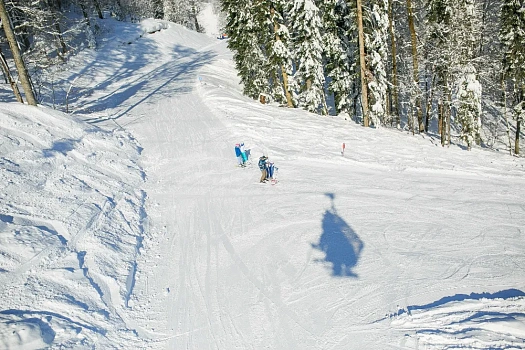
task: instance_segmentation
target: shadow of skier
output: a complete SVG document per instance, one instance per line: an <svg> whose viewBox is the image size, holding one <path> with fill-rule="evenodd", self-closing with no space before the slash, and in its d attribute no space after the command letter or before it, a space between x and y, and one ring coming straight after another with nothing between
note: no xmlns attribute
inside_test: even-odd
<svg viewBox="0 0 525 350"><path fill-rule="evenodd" d="M332 263L332 275L343 277L359 277L351 270L357 263L364 245L362 241L349 225L338 215L334 205L335 194L331 193L324 194L331 199L331 208L325 212L322 222L322 227L323 231L318 244L312 244L313 248L323 251L326 255L324 261Z"/></svg>

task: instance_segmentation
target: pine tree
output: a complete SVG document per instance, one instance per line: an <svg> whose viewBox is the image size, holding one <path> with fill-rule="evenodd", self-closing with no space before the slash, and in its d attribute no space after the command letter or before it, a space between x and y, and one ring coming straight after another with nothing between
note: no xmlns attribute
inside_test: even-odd
<svg viewBox="0 0 525 350"><path fill-rule="evenodd" d="M290 38L290 34L283 15L285 8L283 2L276 1L272 4L271 11L271 22L273 23L274 33L274 40L270 41L269 46L269 58L270 64L274 66L276 71L281 73L275 75L279 77L276 86L274 93L275 98L283 103L286 102L287 107L294 107L294 102L292 84L293 65L292 54L289 49Z"/></svg>
<svg viewBox="0 0 525 350"><path fill-rule="evenodd" d="M391 111L393 115L392 124L395 123L396 127L400 128L399 101L399 87L398 78L397 55L397 45L395 24L394 15L394 4L393 0L388 0L389 31L390 35L391 47L390 55L391 59L391 84L391 92L392 98L391 107L392 105Z"/></svg>
<svg viewBox="0 0 525 350"><path fill-rule="evenodd" d="M276 24L282 20L279 13L275 11L274 3L270 0L254 0L252 10L254 21L254 29L257 33L258 44L264 57L261 68L264 73L267 86L260 92L264 97L264 102L278 101L280 103L284 103L286 96L283 86L283 76L282 65L279 65L279 59L275 56L276 52L272 51L275 47L277 38L276 33ZM286 35L284 28L281 33ZM286 53L279 52L281 55Z"/></svg>
<svg viewBox="0 0 525 350"><path fill-rule="evenodd" d="M472 0L429 0L427 4L427 21L430 31L429 40L431 44L430 55L439 77L438 82L444 102L442 121L442 144L444 145L450 142L451 117L454 111L452 107L457 105L456 100L452 104L452 92L462 90L459 85L471 80L472 61L477 57L481 35L481 10L479 2ZM468 125L464 124L468 119L463 119L458 116L462 121L457 123L461 130L461 134L470 134L472 130L479 130L477 125ZM479 98L474 95L468 93L461 98L470 97L474 99L468 103L476 106ZM468 102L464 100L462 104Z"/></svg>
<svg viewBox="0 0 525 350"><path fill-rule="evenodd" d="M406 0L406 4L408 17L408 22L411 39L411 46L413 67L413 93L415 96L415 106L417 118L419 126L419 132L423 132L425 128L423 121L422 113L423 109L419 83L419 63L417 45L417 38L415 25L415 21L412 4L412 0Z"/></svg>
<svg viewBox="0 0 525 350"><path fill-rule="evenodd" d="M525 116L525 32L523 28L525 28L525 0L504 0L501 10L501 29L500 36L504 52L503 66L506 78L513 80L515 94L515 104L513 108L516 121L515 154L519 154L520 150L519 145L521 125Z"/></svg>
<svg viewBox="0 0 525 350"><path fill-rule="evenodd" d="M468 150L471 150L472 145L474 142L479 143L481 124L481 85L476 77L476 69L471 65L465 66L465 68L456 84L454 105L456 109L456 118L461 127L461 131L460 138L467 143Z"/></svg>
<svg viewBox="0 0 525 350"><path fill-rule="evenodd" d="M292 38L294 50L294 59L296 66L296 72L294 78L298 92L299 106L311 112L320 112L324 115L327 114L327 110L324 85L325 79L323 64L323 43L321 35L322 26L319 9L312 0L295 0L291 8L289 13L293 29L293 34Z"/></svg>
<svg viewBox="0 0 525 350"><path fill-rule="evenodd" d="M451 69L453 50L453 45L451 42L451 33L454 29L450 26L453 20L453 6L454 0L428 0L426 6L426 19L427 35L426 42L428 46L428 55L434 69L436 76L434 89L436 93L435 94L438 99L439 129L441 132L441 144L444 146L450 143L451 100Z"/></svg>
<svg viewBox="0 0 525 350"><path fill-rule="evenodd" d="M349 114L352 107L352 95L355 81L357 76L356 69L357 45L355 32L356 32L355 20L351 16L356 13L348 5L346 1L338 0L330 0L328 1L318 1L318 6L322 14L324 55L326 63L325 68L325 73L328 80L328 91L334 95L335 108L336 114L343 113Z"/></svg>
<svg viewBox="0 0 525 350"><path fill-rule="evenodd" d="M478 46L481 28L480 21L480 9L479 4L473 0L461 0L456 3L456 12L457 26L454 31L453 39L458 45L457 60L454 60L454 66L457 70L458 79L456 83L455 90L456 91L454 105L456 108L456 120L460 128L460 138L467 142L468 149L470 150L474 141L479 144L480 140L481 122L481 115L482 111L481 104L481 85L477 78L477 73L472 63L478 52ZM460 17L464 20L459 21Z"/></svg>
<svg viewBox="0 0 525 350"><path fill-rule="evenodd" d="M389 25L388 18L388 4L386 0L373 0L370 5L370 11L365 14L365 45L367 53L367 63L368 71L370 75L367 79L369 92L369 112L372 123L377 127L383 123L385 119L387 111L387 89L388 83L386 69L388 46L387 42Z"/></svg>
<svg viewBox="0 0 525 350"><path fill-rule="evenodd" d="M248 96L257 99L268 91L268 76L264 69L267 67L268 60L263 48L260 44L261 36L261 29L256 19L254 12L254 3L250 0L246 1L240 0L222 0L223 11L227 14L227 19L226 32L229 38L228 42L228 46L234 53L234 61L243 86L243 92Z"/></svg>

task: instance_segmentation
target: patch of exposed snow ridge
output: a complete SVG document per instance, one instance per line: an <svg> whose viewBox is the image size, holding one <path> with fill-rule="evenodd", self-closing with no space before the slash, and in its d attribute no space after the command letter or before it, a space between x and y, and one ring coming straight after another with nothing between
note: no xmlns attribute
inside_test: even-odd
<svg viewBox="0 0 525 350"><path fill-rule="evenodd" d="M141 148L129 134L121 130L105 131L53 110L16 104L0 103L0 232L0 336L0 349L37 349L52 345L72 348L85 347L90 348L95 344L104 348L104 344L118 344L121 338L134 339L119 311L125 307L133 286L135 259L141 247L143 232L145 194L141 189L145 176L137 162Z"/></svg>

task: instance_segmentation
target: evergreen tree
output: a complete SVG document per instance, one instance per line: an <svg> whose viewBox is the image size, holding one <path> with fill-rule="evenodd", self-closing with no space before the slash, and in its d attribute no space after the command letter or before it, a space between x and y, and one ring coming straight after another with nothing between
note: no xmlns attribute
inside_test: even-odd
<svg viewBox="0 0 525 350"><path fill-rule="evenodd" d="M427 4L428 8L427 21L429 28L429 39L431 43L430 55L439 77L438 83L442 91L442 97L444 101L444 115L441 119L442 123L442 145L449 143L450 137L451 118L453 114L452 91L461 91L461 87L457 85L470 80L473 61L477 57L481 35L481 10L479 2L472 0L429 0ZM465 125L466 120L458 115L458 126L462 129L461 134L470 134L470 130L479 130L477 125ZM468 104L477 105L478 97L468 93L461 98L474 98ZM457 103L453 104L457 108Z"/></svg>
<svg viewBox="0 0 525 350"><path fill-rule="evenodd" d="M461 139L467 142L469 151L474 141L479 144L480 140L481 120L481 85L476 77L477 73L472 63L478 52L478 46L481 28L480 21L480 10L479 3L473 0L461 0L456 2L456 7L455 17L458 25L454 28L453 39L458 45L456 56L458 58L452 61L455 69L456 67L458 79L455 86L456 94L454 105L456 109L456 121L460 128L460 135Z"/></svg>
<svg viewBox="0 0 525 350"><path fill-rule="evenodd" d="M283 85L282 65L279 65L280 60L276 55L285 53L281 51L277 52L273 51L275 49L280 50L275 47L277 38L277 32L280 26L278 22L283 22L279 12L275 12L275 5L273 1L269 0L254 0L252 11L254 18L254 29L257 33L258 44L265 58L259 67L265 76L267 86L261 91L266 101L270 102L274 100L284 104L286 97ZM284 27L282 33L286 36Z"/></svg>
<svg viewBox="0 0 525 350"><path fill-rule="evenodd" d="M454 0L428 0L426 6L427 11L426 16L426 23L427 35L426 42L428 46L427 51L430 60L434 69L436 76L434 89L436 98L438 99L439 125L439 129L441 132L441 144L444 146L450 142L451 99L451 75L452 53L454 45L451 42L451 35L452 29L451 24L453 20L453 6Z"/></svg>
<svg viewBox="0 0 525 350"><path fill-rule="evenodd" d="M391 101L391 114L394 116L391 120L391 125L395 124L397 128L400 128L399 97L398 69L397 62L397 47L396 30L395 21L394 0L388 0L388 5L389 27L391 47L390 53L391 61L391 85L390 90L392 98Z"/></svg>
<svg viewBox="0 0 525 350"><path fill-rule="evenodd" d="M481 85L476 77L476 69L471 65L465 66L465 68L456 84L455 97L454 105L456 109L456 118L461 128L460 138L467 143L468 150L470 150L474 142L479 143L481 124Z"/></svg>
<svg viewBox="0 0 525 350"><path fill-rule="evenodd" d="M422 132L426 129L423 122L422 110L423 112L420 84L419 73L419 61L417 45L417 38L415 20L414 11L411 0L407 0L406 3L408 18L408 22L411 39L412 64L413 76L413 89L412 96L415 96L415 103L413 104L416 111L417 118L419 127L417 131Z"/></svg>
<svg viewBox="0 0 525 350"><path fill-rule="evenodd" d="M234 61L243 86L243 91L246 95L256 99L268 91L268 76L264 69L267 65L267 58L262 46L260 44L261 29L256 20L253 1L233 0L223 0L223 9L227 14L227 19L226 32L229 38L228 42L228 46L234 53Z"/></svg>
<svg viewBox="0 0 525 350"><path fill-rule="evenodd" d="M298 92L299 106L311 112L321 112L323 115L327 113L324 84L325 84L325 78L323 64L323 43L321 35L322 27L319 9L312 0L294 0L289 13L293 29L292 39L294 50L294 59L296 66L296 72L294 78Z"/></svg>
<svg viewBox="0 0 525 350"><path fill-rule="evenodd" d="M367 55L367 65L370 76L367 78L369 94L369 113L371 121L375 126L379 126L384 121L387 111L387 89L388 83L386 69L388 46L387 42L389 25L388 18L388 2L385 0L373 0L369 5L370 12L366 12L364 25L365 27L365 44Z"/></svg>
<svg viewBox="0 0 525 350"><path fill-rule="evenodd" d="M293 107L296 101L294 103L294 92L292 86L293 65L292 54L289 49L290 38L290 34L283 15L285 10L284 1L275 1L271 8L271 19L274 29L274 39L269 42L269 61L276 71L281 73L276 73L276 80L275 88L273 92L274 97L282 103L286 102L287 107Z"/></svg>
<svg viewBox="0 0 525 350"><path fill-rule="evenodd" d="M501 30L500 35L504 53L503 67L506 77L512 81L514 85L515 97L514 115L516 122L515 153L519 155L519 141L522 121L525 116L525 32L525 0L504 0L501 10Z"/></svg>
<svg viewBox="0 0 525 350"><path fill-rule="evenodd" d="M324 55L326 63L325 68L325 73L328 80L328 91L334 95L335 110L336 114L343 113L350 113L353 101L352 96L354 85L357 75L356 71L357 43L354 38L357 38L356 31L355 21L352 17L355 13L355 9L350 8L345 0L332 0L322 1L318 1L318 6L322 14Z"/></svg>

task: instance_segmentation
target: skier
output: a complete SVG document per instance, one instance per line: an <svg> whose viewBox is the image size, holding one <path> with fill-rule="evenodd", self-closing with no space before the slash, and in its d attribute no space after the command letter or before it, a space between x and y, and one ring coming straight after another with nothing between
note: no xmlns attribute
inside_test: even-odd
<svg viewBox="0 0 525 350"><path fill-rule="evenodd" d="M267 179L273 180L275 169L275 167L273 162L268 161L267 164Z"/></svg>
<svg viewBox="0 0 525 350"><path fill-rule="evenodd" d="M235 147L235 151L239 166L243 167L245 166L245 162L243 157L242 156L241 146L240 144L236 144Z"/></svg>
<svg viewBox="0 0 525 350"><path fill-rule="evenodd" d="M278 170L278 169L274 164L273 162L268 162L267 173L267 179L269 179L272 185L275 185L277 183L277 179L276 174Z"/></svg>
<svg viewBox="0 0 525 350"><path fill-rule="evenodd" d="M246 153L244 142L241 142L239 146L240 146L240 150L243 164L245 164L246 163L248 159L247 152Z"/></svg>
<svg viewBox="0 0 525 350"><path fill-rule="evenodd" d="M264 155L259 158L258 165L262 173L260 180L261 183L266 182L268 178L268 168L269 164L268 157L267 157Z"/></svg>

